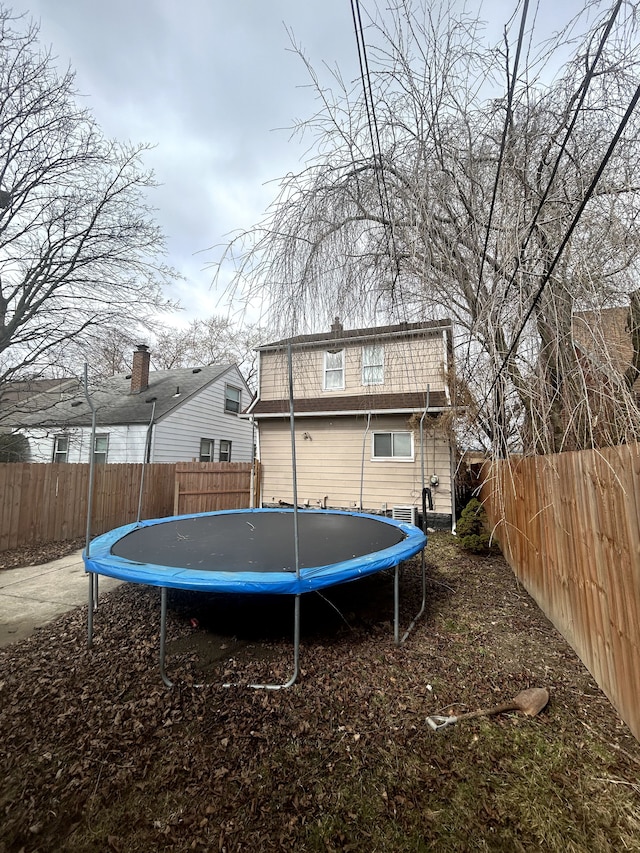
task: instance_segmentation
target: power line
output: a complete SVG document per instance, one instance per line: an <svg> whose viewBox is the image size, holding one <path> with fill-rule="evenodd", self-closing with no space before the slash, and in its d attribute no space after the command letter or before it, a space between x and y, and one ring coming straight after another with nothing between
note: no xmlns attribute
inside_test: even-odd
<svg viewBox="0 0 640 853"><path fill-rule="evenodd" d="M359 0L351 0L351 8L358 53L359 64L364 96L367 121L374 160L374 168L385 233L390 256L395 264L395 271L391 289L391 298L393 302L396 283L399 275L399 263L393 221L393 216L384 172L382 150L371 81Z"/></svg>

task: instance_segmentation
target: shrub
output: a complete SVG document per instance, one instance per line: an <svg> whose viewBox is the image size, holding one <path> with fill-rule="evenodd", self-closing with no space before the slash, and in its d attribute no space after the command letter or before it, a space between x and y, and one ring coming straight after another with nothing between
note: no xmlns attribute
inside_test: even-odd
<svg viewBox="0 0 640 853"><path fill-rule="evenodd" d="M456 533L460 546L466 550L476 553L483 553L498 550L497 543L491 541L487 526L488 522L486 512L483 506L476 498L472 498L462 512L456 526Z"/></svg>

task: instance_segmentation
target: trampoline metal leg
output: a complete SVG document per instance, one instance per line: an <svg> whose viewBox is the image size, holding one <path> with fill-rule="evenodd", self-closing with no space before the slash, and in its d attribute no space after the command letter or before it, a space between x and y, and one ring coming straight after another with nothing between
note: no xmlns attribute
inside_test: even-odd
<svg viewBox="0 0 640 853"><path fill-rule="evenodd" d="M275 690L284 689L293 685L296 681L298 676L299 668L300 632L300 594L295 595L294 610L294 670L292 675L286 683L278 684L250 684L249 687L256 689Z"/></svg>
<svg viewBox="0 0 640 853"><path fill-rule="evenodd" d="M94 603L94 596L95 588L94 590L93 572L88 572L88 618L87 622L88 634L88 648L92 648L93 638L93 625Z"/></svg>
<svg viewBox="0 0 640 853"><path fill-rule="evenodd" d="M394 575L394 641L396 646L400 646L399 629L399 564L396 563Z"/></svg>
<svg viewBox="0 0 640 853"><path fill-rule="evenodd" d="M418 613L414 618L401 639L399 644L403 644L407 639L415 627L416 624L423 614L426 606L426 573L424 549L421 554L422 589L422 602L421 607Z"/></svg>
<svg viewBox="0 0 640 853"><path fill-rule="evenodd" d="M165 656L166 634L167 608L167 587L161 587L161 613L160 636L159 663L162 680L165 685L169 688L173 686L173 682L167 677L165 670Z"/></svg>

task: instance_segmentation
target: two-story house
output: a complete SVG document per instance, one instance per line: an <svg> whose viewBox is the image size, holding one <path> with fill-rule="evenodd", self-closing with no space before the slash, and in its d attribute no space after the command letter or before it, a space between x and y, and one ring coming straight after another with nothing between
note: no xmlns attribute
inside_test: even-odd
<svg viewBox="0 0 640 853"><path fill-rule="evenodd" d="M258 393L245 415L256 424L258 456L262 466L262 505L267 506L293 502L292 444L290 422L289 355L291 351L297 491L300 506L354 509L405 517L409 507L412 521L421 510L424 488L433 508L426 513L429 526L450 526L454 517L452 481L455 444L440 415L450 409L449 381L452 368L452 328L450 320L395 325L346 331L336 318L330 332L292 337L259 347Z"/></svg>
<svg viewBox="0 0 640 853"><path fill-rule="evenodd" d="M92 411L81 384L74 380L53 395L48 389L9 402L0 409L0 429L21 432L29 441L29 462L88 462L92 453L96 463L176 462L180 461L245 462L253 460L253 426L239 416L251 398L251 393L237 366L232 364L154 371L150 370L150 354L146 345L140 345L134 353L131 374L119 374L101 381L90 388L89 396L96 413L96 429L92 442ZM31 391L36 392L38 387L35 382Z"/></svg>

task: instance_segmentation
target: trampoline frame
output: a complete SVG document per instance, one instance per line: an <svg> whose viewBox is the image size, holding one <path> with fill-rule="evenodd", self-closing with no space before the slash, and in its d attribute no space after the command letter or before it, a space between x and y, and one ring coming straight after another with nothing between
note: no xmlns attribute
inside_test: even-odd
<svg viewBox="0 0 640 853"><path fill-rule="evenodd" d="M294 596L294 651L293 674L284 684L249 684L252 688L275 690L292 686L298 678L300 650L300 600L301 594L355 580L386 569L394 568L394 641L398 647L406 640L424 610L426 601L426 586L424 552L427 538L423 531L411 524L382 516L336 510L318 510L266 509L262 508L220 511L142 521L115 529L94 539L82 554L89 578L88 644L91 648L93 637L93 614L97 604L98 578L100 574L131 582L160 587L160 622L159 665L162 681L168 688L173 685L166 672L167 595L169 588L187 589L196 591L265 594L289 594ZM296 574L285 570L278 572L226 572L222 570L198 570L139 563L111 554L112 545L139 528L187 519L235 514L258 514L270 513L291 514L296 522ZM331 515L364 518L401 529L404 538L393 546L325 566L300 569L298 563L297 516L310 513L324 516ZM401 639L400 632L399 572L401 563L422 551L422 607ZM232 584L232 576L253 578L258 575L275 579L261 588L242 589L241 581Z"/></svg>

